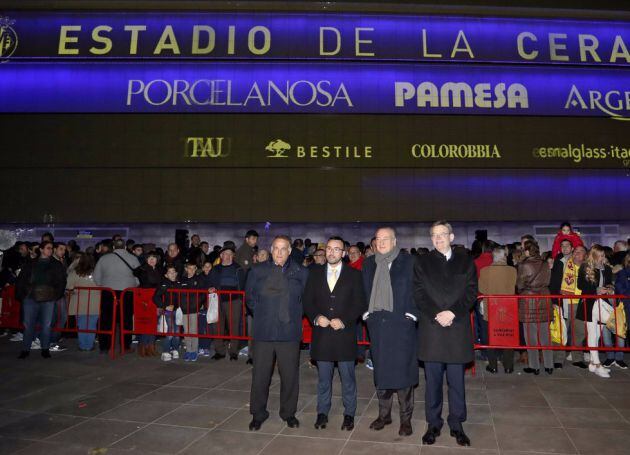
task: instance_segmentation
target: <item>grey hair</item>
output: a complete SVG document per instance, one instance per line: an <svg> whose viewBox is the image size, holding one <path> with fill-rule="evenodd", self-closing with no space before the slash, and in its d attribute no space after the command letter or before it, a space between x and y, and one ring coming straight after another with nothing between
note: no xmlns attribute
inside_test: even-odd
<svg viewBox="0 0 630 455"><path fill-rule="evenodd" d="M493 262L494 263L507 263L507 256L506 249L503 247L497 247L492 250Z"/></svg>

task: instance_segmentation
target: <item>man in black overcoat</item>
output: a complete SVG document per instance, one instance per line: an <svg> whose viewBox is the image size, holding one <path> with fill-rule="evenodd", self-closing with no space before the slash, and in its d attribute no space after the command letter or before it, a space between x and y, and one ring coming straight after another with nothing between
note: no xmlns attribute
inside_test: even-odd
<svg viewBox="0 0 630 455"><path fill-rule="evenodd" d="M392 228L380 228L376 233L375 241L376 253L364 261L362 270L366 299L369 303L368 310L364 315L367 324L371 342L370 348L374 367L374 380L379 401L379 417L371 423L370 428L374 430L382 430L384 426L392 423L391 412L393 393L397 394L400 407L400 422L399 435L408 436L412 434L411 418L413 413L414 397L414 388L418 383L418 365L416 355L417 334L416 325L418 311L413 298L413 281L414 257L400 251L396 244L396 234Z"/></svg>
<svg viewBox="0 0 630 455"><path fill-rule="evenodd" d="M428 428L422 439L424 444L433 444L440 433L442 425L443 379L445 371L448 384L448 393L449 415L447 419L451 434L459 445L468 446L471 442L464 432L462 424L466 419L466 410L464 381L465 365L474 360L473 342L470 313L476 301L478 290L477 276L473 260L465 251L455 251L450 247L454 237L451 225L445 221L437 221L432 226L430 232L434 250L428 254L418 258L414 275L414 298L420 313L418 331L418 358L424 362L426 383L425 396L425 411Z"/></svg>
<svg viewBox="0 0 630 455"><path fill-rule="evenodd" d="M253 341L256 354L253 360L252 381L250 401L250 412L253 417L248 429L256 432L268 417L267 402L275 363L277 362L280 376L280 415L290 429L300 426L296 415L299 391L299 374L300 342L302 335L302 317L303 313L302 296L308 276L308 269L288 258L291 251L291 239L286 236L276 236L272 243L271 254L273 261L258 264L251 269L247 277L246 292L246 303L253 316Z"/></svg>
<svg viewBox="0 0 630 455"><path fill-rule="evenodd" d="M304 311L313 325L311 348L311 358L317 362L318 376L317 418L315 424L316 429L325 428L328 422L328 416L331 406L333 374L336 362L342 385L342 395L344 407L344 419L341 429L351 431L354 427L354 420L357 404L357 393L355 375L355 360L357 352L356 325L366 308L361 272L343 264L342 258L346 255L342 237L331 237L326 244L326 265L315 264L311 269L303 297Z"/></svg>

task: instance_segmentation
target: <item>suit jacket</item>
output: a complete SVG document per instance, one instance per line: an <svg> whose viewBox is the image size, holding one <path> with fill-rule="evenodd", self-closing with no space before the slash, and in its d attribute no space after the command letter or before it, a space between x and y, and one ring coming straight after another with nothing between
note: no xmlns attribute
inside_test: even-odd
<svg viewBox="0 0 630 455"><path fill-rule="evenodd" d="M289 259L283 274L284 279L289 291L289 322L282 322L279 317L279 311L278 302L265 292L265 282L272 272L272 268L277 266L271 262L267 262L254 265L250 270L247 276L246 291L246 304L253 316L253 341L300 341L302 334L302 317L303 313L302 300L302 295L308 275L307 269Z"/></svg>
<svg viewBox="0 0 630 455"><path fill-rule="evenodd" d="M304 312L313 326L311 349L311 358L315 360L330 361L354 361L356 357L357 346L356 325L359 318L367 309L364 293L361 272L343 263L337 282L331 292L327 280L327 265L316 265L310 271L303 297ZM346 328L335 330L331 327L321 327L313 324L318 316L324 316L331 320L337 318L343 322Z"/></svg>
<svg viewBox="0 0 630 455"><path fill-rule="evenodd" d="M470 314L477 300L478 284L475 265L471 257L464 252L453 250L451 258L447 261L445 256L434 249L431 253L417 258L414 274L414 298L420 313L418 333L418 359L425 361L452 363L468 363L474 360L473 341ZM451 310L456 315L452 325L444 328L434 319L438 312Z"/></svg>
<svg viewBox="0 0 630 455"><path fill-rule="evenodd" d="M371 344L370 349L374 366L374 380L377 389L401 389L416 385L418 381L418 366L416 356L416 341L417 335L416 322L405 314L409 313L417 319L419 313L414 305L413 294L413 280L414 256L401 252L392 263L390 270L390 276L393 293L393 312L377 311L369 315L366 321L368 327ZM369 302L376 269L375 257L371 256L364 261L362 272L367 303Z"/></svg>

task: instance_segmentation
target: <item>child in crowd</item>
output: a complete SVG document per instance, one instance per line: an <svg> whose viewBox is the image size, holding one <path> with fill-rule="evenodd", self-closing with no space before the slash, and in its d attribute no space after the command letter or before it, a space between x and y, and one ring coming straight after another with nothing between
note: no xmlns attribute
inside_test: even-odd
<svg viewBox="0 0 630 455"><path fill-rule="evenodd" d="M175 266L170 265L166 267L164 278L154 294L153 300L157 307L160 315L165 317L166 329L167 334L162 341L162 349L161 360L168 361L179 358L179 350L180 338L177 336L168 335L173 333L178 332L179 328L176 324L176 310L178 306L179 296L177 292L169 292L169 290L180 289L181 285L178 279L177 271Z"/></svg>

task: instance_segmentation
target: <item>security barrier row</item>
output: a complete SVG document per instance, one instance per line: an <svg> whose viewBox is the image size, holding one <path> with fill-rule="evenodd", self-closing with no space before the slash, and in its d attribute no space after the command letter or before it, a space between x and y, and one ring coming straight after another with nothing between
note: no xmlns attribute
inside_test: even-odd
<svg viewBox="0 0 630 455"><path fill-rule="evenodd" d="M79 287L57 302L52 330L56 332L80 334L91 333L98 335L101 350L107 349L111 358L115 358L116 327L119 326L120 353L124 354L132 336L148 335L231 340L250 340L251 317L247 310L245 293L241 291L210 291L201 289L169 289L162 295L159 307L154 301L155 289L131 288L120 291L102 287ZM482 339L474 344L474 349L528 349L574 351L601 351L630 352L630 347L625 342L627 331L626 315L630 308L630 296L617 295L479 295L478 312L471 313L474 340ZM0 311L0 327L18 330L22 328L20 308L13 285L2 289ZM364 324L360 324L356 341L362 345L369 345L369 335ZM311 342L312 329L310 322L303 318L303 343ZM476 332L475 327L481 327L481 333ZM481 317L482 321L475 321L475 317Z"/></svg>

